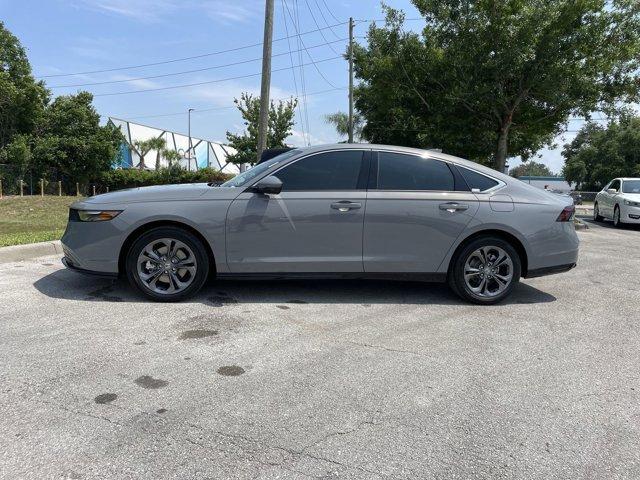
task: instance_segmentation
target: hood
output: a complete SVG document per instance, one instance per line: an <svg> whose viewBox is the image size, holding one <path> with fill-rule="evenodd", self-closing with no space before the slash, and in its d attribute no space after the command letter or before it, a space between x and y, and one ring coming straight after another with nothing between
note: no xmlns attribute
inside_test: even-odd
<svg viewBox="0 0 640 480"><path fill-rule="evenodd" d="M119 204L168 201L193 200L208 194L216 196L213 192L221 190L230 190L226 188L211 187L204 183L188 184L160 185L128 189L116 191L91 197L82 202L86 204Z"/></svg>

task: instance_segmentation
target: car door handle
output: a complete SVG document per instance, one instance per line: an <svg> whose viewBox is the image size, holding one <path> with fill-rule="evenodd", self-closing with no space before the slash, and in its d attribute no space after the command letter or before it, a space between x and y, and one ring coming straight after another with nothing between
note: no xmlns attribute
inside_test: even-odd
<svg viewBox="0 0 640 480"><path fill-rule="evenodd" d="M338 210L341 212L348 212L349 210L358 209L362 207L361 203L346 201L341 201L339 202L335 202L331 204L331 208L334 209Z"/></svg>
<svg viewBox="0 0 640 480"><path fill-rule="evenodd" d="M457 211L463 211L468 210L469 206L465 204L461 204L454 202L447 202L449 203L440 204L439 206L440 210L444 210L453 213Z"/></svg>

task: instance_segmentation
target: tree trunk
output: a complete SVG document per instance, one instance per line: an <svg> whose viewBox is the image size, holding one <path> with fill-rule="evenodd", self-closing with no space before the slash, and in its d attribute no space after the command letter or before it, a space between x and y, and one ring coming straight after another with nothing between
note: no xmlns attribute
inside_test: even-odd
<svg viewBox="0 0 640 480"><path fill-rule="evenodd" d="M146 168L144 157L143 155L140 155L140 161L138 169L143 170Z"/></svg>
<svg viewBox="0 0 640 480"><path fill-rule="evenodd" d="M160 149L158 149L157 152L155 168L157 172L160 168Z"/></svg>
<svg viewBox="0 0 640 480"><path fill-rule="evenodd" d="M508 151L508 138L510 123L502 126L499 132L498 137L497 147L494 160L495 168L498 172L504 173Z"/></svg>

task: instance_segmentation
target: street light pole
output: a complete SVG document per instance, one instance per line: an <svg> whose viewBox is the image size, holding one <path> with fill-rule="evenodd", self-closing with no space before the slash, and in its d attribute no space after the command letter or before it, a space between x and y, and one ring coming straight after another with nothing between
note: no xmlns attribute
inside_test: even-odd
<svg viewBox="0 0 640 480"><path fill-rule="evenodd" d="M192 146L191 129L191 112L195 110L193 108L189 108L188 111L188 169L190 172L191 168L191 150Z"/></svg>

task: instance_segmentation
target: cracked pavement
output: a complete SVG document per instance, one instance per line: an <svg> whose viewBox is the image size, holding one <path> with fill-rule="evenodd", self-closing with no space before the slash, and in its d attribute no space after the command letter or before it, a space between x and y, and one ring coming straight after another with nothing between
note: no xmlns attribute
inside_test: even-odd
<svg viewBox="0 0 640 480"><path fill-rule="evenodd" d="M143 302L125 283L80 276L63 268L56 257L0 265L0 479L174 478L178 479L415 478L629 479L640 477L640 332L640 229L618 230L590 223L590 230L579 232L582 243L579 267L565 274L523 281L506 304L485 308L462 303L443 286L406 282L340 281L290 282L213 282L193 301L172 305Z"/></svg>

